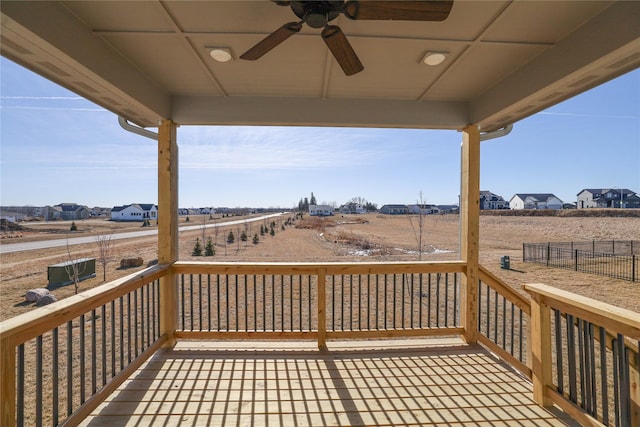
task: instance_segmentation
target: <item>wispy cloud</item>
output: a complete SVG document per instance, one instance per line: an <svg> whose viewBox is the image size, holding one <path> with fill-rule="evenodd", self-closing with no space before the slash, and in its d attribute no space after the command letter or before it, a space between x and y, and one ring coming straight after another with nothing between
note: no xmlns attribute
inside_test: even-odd
<svg viewBox="0 0 640 427"><path fill-rule="evenodd" d="M90 112L107 112L109 111L99 108L78 108L59 106L61 107L45 107L23 106L11 106L1 105L0 109L23 110L38 110L61 111L67 111Z"/></svg>
<svg viewBox="0 0 640 427"><path fill-rule="evenodd" d="M592 118L615 119L631 119L636 120L640 119L640 116L626 115L614 115L592 114L581 113L559 112L544 111L536 114L541 115L558 116L571 117Z"/></svg>
<svg viewBox="0 0 640 427"><path fill-rule="evenodd" d="M7 100L78 100L85 101L84 97L76 96L0 96L0 99Z"/></svg>
<svg viewBox="0 0 640 427"><path fill-rule="evenodd" d="M317 129L251 128L242 128L219 127L211 129L201 128L185 130L184 134L179 136L181 169L215 169L219 170L230 169L316 169L333 168L349 165L362 165L384 154L373 146L367 146L357 132L345 132L335 129Z"/></svg>

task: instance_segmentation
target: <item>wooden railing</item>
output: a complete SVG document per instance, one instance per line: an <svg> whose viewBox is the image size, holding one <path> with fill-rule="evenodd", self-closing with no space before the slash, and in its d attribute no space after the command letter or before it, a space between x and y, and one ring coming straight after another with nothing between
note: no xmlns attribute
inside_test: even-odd
<svg viewBox="0 0 640 427"><path fill-rule="evenodd" d="M176 262L172 271L178 276L178 338L221 339L243 339L257 337L264 339L316 339L320 348L325 348L327 339L352 338L386 338L416 336L458 335L464 332L460 322L461 276L465 265L461 262L406 263L310 264L229 264Z"/></svg>
<svg viewBox="0 0 640 427"><path fill-rule="evenodd" d="M388 263L207 263L185 262L157 266L0 323L1 387L0 425L77 424L161 346L171 344L174 339L312 339L323 349L329 339L386 338L453 335L471 336L533 380L536 400L543 405L556 403L582 422L594 420L621 425L638 421L638 344L640 315L540 285L526 285L524 289L532 295L532 303L481 266L478 273L477 304L469 305L479 325L475 334L468 334L462 322L465 292L464 277L467 266L463 261L446 262ZM162 291L161 279L168 283L170 289Z"/></svg>
<svg viewBox="0 0 640 427"><path fill-rule="evenodd" d="M25 425L57 425L65 420L72 424L81 420L125 380L151 355L162 345L166 338L160 335L159 318L159 279L169 271L170 265L153 267L13 318L0 323L0 379L0 397L2 404L0 411L0 426Z"/></svg>
<svg viewBox="0 0 640 427"><path fill-rule="evenodd" d="M639 355L640 323L640 314L544 285L531 284L522 286L531 296L531 331L532 373L535 400L542 405L556 404L584 425L608 425L625 426L640 425L640 361Z"/></svg>
<svg viewBox="0 0 640 427"><path fill-rule="evenodd" d="M527 336L529 328L531 310L529 301L500 279L485 268L480 266L479 273L478 296L478 341L497 354L531 379L531 369Z"/></svg>

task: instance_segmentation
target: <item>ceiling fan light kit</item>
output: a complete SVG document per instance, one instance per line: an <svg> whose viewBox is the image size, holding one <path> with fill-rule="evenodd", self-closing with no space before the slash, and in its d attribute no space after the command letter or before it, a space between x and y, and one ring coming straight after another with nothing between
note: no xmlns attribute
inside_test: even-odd
<svg viewBox="0 0 640 427"><path fill-rule="evenodd" d="M287 23L266 37L239 57L245 60L257 60L300 30L305 23L312 28L322 28L321 37L344 72L348 76L356 74L365 68L340 27L328 24L341 14L352 20L394 20L417 21L442 21L447 18L453 5L453 0L425 1L358 1L354 0L346 1L285 1L273 0L279 6L288 6L301 21ZM429 58L429 52L422 61L428 65L437 65L445 60L446 54L442 52L433 52Z"/></svg>

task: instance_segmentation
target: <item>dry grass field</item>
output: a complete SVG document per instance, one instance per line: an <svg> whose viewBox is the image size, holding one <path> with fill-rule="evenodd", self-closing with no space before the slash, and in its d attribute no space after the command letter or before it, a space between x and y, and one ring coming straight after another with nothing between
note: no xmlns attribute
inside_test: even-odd
<svg viewBox="0 0 640 427"><path fill-rule="evenodd" d="M305 217L303 221L297 220L293 226L284 226L285 220L294 216L287 214L279 218L237 225L180 232L180 260L262 262L290 261L311 262L335 261L354 262L419 260L416 234L419 229L416 217L380 215L376 214L336 216L322 219ZM636 311L640 313L640 284L522 262L522 243L527 242L602 240L640 240L640 217L487 216L483 215L480 222L480 262L518 291L522 283L543 283ZM47 286L47 265L66 261L68 257L66 247L2 254L0 260L0 321L33 309L33 304L25 302L24 295L27 290ZM44 239L60 239L104 233L146 230L137 223L116 223L105 220L77 221L78 232L69 233L70 222L30 223L19 237L1 240L3 244ZM459 258L459 217L455 215L425 216L422 260L450 260ZM142 269L156 260L157 237L150 236L136 239L113 240L112 260L107 266L107 281L112 280ZM196 238L202 239L202 235L215 241L216 254L212 257L195 257L191 255ZM72 257L97 257L97 243L70 246ZM80 282L80 291L103 284L102 265L96 263L96 277ZM120 258L143 257L143 267L120 270ZM73 284L53 290L58 300L74 294ZM269 226L272 221L276 223L274 235L260 235L260 226ZM188 225L225 221L221 217L214 220L192 217ZM500 269L500 256L510 255L511 270ZM237 237L233 244L224 243L230 230ZM238 239L243 230L249 237L245 243ZM258 232L260 243L252 244L252 238Z"/></svg>

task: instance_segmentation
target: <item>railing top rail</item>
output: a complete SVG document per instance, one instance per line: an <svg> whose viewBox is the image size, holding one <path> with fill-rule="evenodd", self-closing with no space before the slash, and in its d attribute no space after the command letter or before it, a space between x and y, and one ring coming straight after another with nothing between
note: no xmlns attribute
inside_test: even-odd
<svg viewBox="0 0 640 427"><path fill-rule="evenodd" d="M292 274L317 274L321 271L328 275L353 274L372 274L435 273L447 273L464 272L466 263L462 261L401 262L382 262L360 263L337 262L323 263L270 263L266 262L256 263L229 262L223 263L195 262L183 262L179 261L173 264L173 272L178 273L205 274Z"/></svg>
<svg viewBox="0 0 640 427"><path fill-rule="evenodd" d="M0 342L5 343L10 342L15 346L42 334L108 302L112 301L132 291L145 284L155 280L165 275L171 266L167 265L157 265L72 296L54 303L6 320L0 323Z"/></svg>
<svg viewBox="0 0 640 427"><path fill-rule="evenodd" d="M618 307L602 302L542 284L525 284L521 287L530 294L536 300L553 308L558 309L615 332L636 340L640 339L640 313Z"/></svg>

